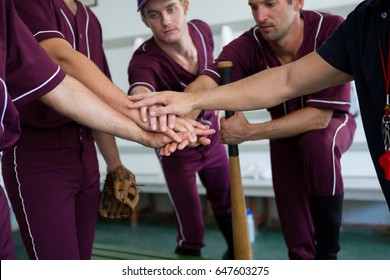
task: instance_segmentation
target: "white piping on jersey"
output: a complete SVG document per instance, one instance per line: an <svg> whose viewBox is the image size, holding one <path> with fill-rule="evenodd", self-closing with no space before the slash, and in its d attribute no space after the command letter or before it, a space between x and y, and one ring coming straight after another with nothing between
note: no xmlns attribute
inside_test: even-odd
<svg viewBox="0 0 390 280"><path fill-rule="evenodd" d="M171 202L172 208L173 206L174 213L176 217L179 228L180 236L182 237L179 241L179 247L181 246L184 241L186 241L185 234L184 235L183 225L181 221L180 216L173 199L169 188L167 188L168 192L168 195ZM161 149L156 149L157 153L156 151L157 158L158 157L161 168L163 168L162 165L162 158L159 153L159 150Z"/></svg>
<svg viewBox="0 0 390 280"><path fill-rule="evenodd" d="M320 100L314 99L310 99L306 101L308 102L307 103L311 102L312 103L323 103L330 104L347 105L351 105L351 103L349 102L343 101L345 102L341 101L334 101Z"/></svg>
<svg viewBox="0 0 390 280"><path fill-rule="evenodd" d="M1 82L4 88L4 105L1 116L1 127L3 134L4 132L4 118L7 107L8 98L8 94L7 87L3 79L0 78L0 82Z"/></svg>
<svg viewBox="0 0 390 280"><path fill-rule="evenodd" d="M181 246L184 241L186 241L186 239L183 228L184 228L182 223L181 220L179 213L177 210L176 206L173 199L172 198L171 193L169 189L170 188L166 188L168 189L168 195L169 197L176 216L177 222L179 226L179 230L181 238L179 241L179 247Z"/></svg>
<svg viewBox="0 0 390 280"><path fill-rule="evenodd" d="M142 49L145 53L146 51L146 44L145 42L142 46Z"/></svg>
<svg viewBox="0 0 390 280"><path fill-rule="evenodd" d="M33 249L36 260L39 260L35 245L33 235L32 237L31 229L27 215L26 208L24 202L23 195L22 197L21 184L19 178L17 169L17 165L16 154L17 146L15 146L14 151L14 168L15 176L18 186L18 192L24 215L26 223L30 238L31 238L32 248Z"/></svg>
<svg viewBox="0 0 390 280"><path fill-rule="evenodd" d="M320 18L318 22L318 25L314 41L313 51L315 51L317 47L317 39L321 30L323 21L323 17L324 18L322 14L316 11L314 11ZM258 26L256 26L253 30L252 34L254 38L257 42L258 43L260 48L262 48L260 41L256 35L256 31L258 30ZM284 106L284 113L287 114L288 114L287 108L286 106L286 102L283 102ZM303 109L304 107L304 101L303 96L300 97L301 101L301 105ZM335 101L335 103L324 101L320 101L320 100L316 102L320 102L333 104L337 104ZM267 64L267 68L271 68L268 66ZM308 100L307 102L312 102ZM341 104L342 104L342 102L338 103Z"/></svg>
<svg viewBox="0 0 390 280"><path fill-rule="evenodd" d="M191 24L195 29L199 35L200 36L203 48L205 57L205 67L207 67L208 63L207 49L206 46L203 34L201 33L199 29L194 23L190 22L188 23ZM202 71L206 69L206 68L202 70Z"/></svg>
<svg viewBox="0 0 390 280"><path fill-rule="evenodd" d="M88 31L89 27L89 23L90 17L89 19L89 14L85 5L83 3L82 5L85 11L87 18L85 33L86 38L84 39L86 39L87 51L88 55L87 55L90 60L90 55L89 40Z"/></svg>
<svg viewBox="0 0 390 280"><path fill-rule="evenodd" d="M60 32L56 30L48 30L46 31L40 31L36 33L33 35L34 37L39 35L43 33L56 33L60 34L64 39L66 37Z"/></svg>
<svg viewBox="0 0 390 280"><path fill-rule="evenodd" d="M206 71L211 72L212 73L218 77L219 78L221 78L220 74L217 72L211 69L208 69L208 68L203 71Z"/></svg>
<svg viewBox="0 0 390 280"><path fill-rule="evenodd" d="M181 85L185 88L187 88L188 85L183 82L180 82Z"/></svg>
<svg viewBox="0 0 390 280"><path fill-rule="evenodd" d="M211 129L212 127L212 122L208 120L203 119L203 117L200 118L202 119L200 119L202 123L208 124L210 127Z"/></svg>
<svg viewBox="0 0 390 280"><path fill-rule="evenodd" d="M349 119L349 116L346 112L345 117L345 121L339 126L335 132L332 142L332 154L333 172L333 185L332 196L334 196L336 191L336 179L335 154L336 138L337 136L339 131L344 127L345 127Z"/></svg>
<svg viewBox="0 0 390 280"><path fill-rule="evenodd" d="M75 35L73 29L69 20L66 15L62 9L60 9L60 10L64 17L67 23L72 34L73 40L73 48L76 49L76 44Z"/></svg>
<svg viewBox="0 0 390 280"><path fill-rule="evenodd" d="M145 86L150 88L152 92L155 92L156 91L154 87L150 84L145 82L136 82L132 84L131 83L130 88L131 88L135 86Z"/></svg>
<svg viewBox="0 0 390 280"><path fill-rule="evenodd" d="M320 16L320 20L319 21L317 30L314 43L313 50L314 52L317 47L317 39L319 35L320 30L321 30L323 19L323 15L320 13L316 11L313 11Z"/></svg>
<svg viewBox="0 0 390 280"><path fill-rule="evenodd" d="M12 100L14 102L32 93L41 88L51 81L58 74L60 70L60 66L58 66L57 70L55 72L52 76L39 86L23 94Z"/></svg>
<svg viewBox="0 0 390 280"><path fill-rule="evenodd" d="M86 28L85 33L86 39L85 37L87 49L87 55L86 55L90 60L90 55L89 38L88 33L89 25L90 17L89 19L89 14L84 4L82 4L83 7L86 14L86 19L87 17L86 24ZM60 9L65 19L72 34L73 40L73 47L76 51L77 50L76 46L76 42L75 33L70 22L68 18L62 9Z"/></svg>
<svg viewBox="0 0 390 280"><path fill-rule="evenodd" d="M253 30L252 34L254 38L257 42L259 45L261 49L262 47L262 46L260 42L260 41L256 35L256 31L259 29L257 25Z"/></svg>

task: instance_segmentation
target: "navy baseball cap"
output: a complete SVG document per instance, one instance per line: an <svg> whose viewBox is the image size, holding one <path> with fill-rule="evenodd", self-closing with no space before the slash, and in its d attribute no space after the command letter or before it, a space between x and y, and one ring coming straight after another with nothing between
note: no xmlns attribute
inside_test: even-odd
<svg viewBox="0 0 390 280"><path fill-rule="evenodd" d="M145 5L149 0L138 0L138 10L136 11L138 11L144 7Z"/></svg>

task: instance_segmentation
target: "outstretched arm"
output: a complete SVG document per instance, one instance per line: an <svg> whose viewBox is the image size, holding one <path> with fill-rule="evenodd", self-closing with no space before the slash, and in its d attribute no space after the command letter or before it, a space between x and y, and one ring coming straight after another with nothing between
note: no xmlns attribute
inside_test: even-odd
<svg viewBox="0 0 390 280"><path fill-rule="evenodd" d="M157 116L167 114L171 114L184 115L196 109L211 109L237 111L244 110L251 110L272 107L288 99L318 91L322 89L344 83L353 80L352 76L336 69L329 64L315 52L312 53L294 62L282 66L269 69L232 83L196 93L184 93L180 95L169 92L165 92L162 94L156 94L150 97L137 95L132 101L138 101L129 108L135 108L157 104L161 104L165 107L158 107L149 114Z"/></svg>
<svg viewBox="0 0 390 280"><path fill-rule="evenodd" d="M40 98L40 100L60 113L84 125L97 130L118 136L119 137L137 142L148 147L159 148L164 146L172 142L171 138L161 133L152 132L146 131L140 127L127 117L115 110L100 99L81 83L70 76L66 76L64 80L52 91ZM188 137L187 132L178 132L180 142ZM204 130L204 135L212 134L215 131ZM179 144L178 149L185 148Z"/></svg>
<svg viewBox="0 0 390 280"><path fill-rule="evenodd" d="M221 118L221 142L225 144L235 145L247 141L252 141L266 139L277 139L296 136L311 130L322 129L328 126L333 114L333 110L321 109L310 107L305 107L305 108L298 110L276 119L261 123L250 124L242 112L236 112L230 119Z"/></svg>
<svg viewBox="0 0 390 280"><path fill-rule="evenodd" d="M73 49L71 45L65 40L58 38L51 38L40 42L41 45L55 62L60 65L63 70L69 75L77 79L110 106L130 118L141 127L146 130L153 131L159 131L164 133L176 141L180 141L180 137L176 133L175 130L167 128L167 123L161 123L164 125L157 128L151 128L149 122L143 122L140 117L138 110L130 110L129 105L133 103L127 98L126 94L116 87L96 65L83 54ZM176 131L181 131L187 129L191 138L187 139L191 142L196 138L196 130L193 128L205 128L198 123L194 122L191 123L187 122L184 126L179 127ZM168 124L171 127L175 126L172 124Z"/></svg>

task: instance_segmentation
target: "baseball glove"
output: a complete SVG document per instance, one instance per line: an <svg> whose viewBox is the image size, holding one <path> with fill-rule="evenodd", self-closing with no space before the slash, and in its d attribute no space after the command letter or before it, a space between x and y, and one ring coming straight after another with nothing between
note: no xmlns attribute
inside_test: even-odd
<svg viewBox="0 0 390 280"><path fill-rule="evenodd" d="M105 180L103 189L101 193L99 211L100 215L107 218L114 219L129 218L127 217L131 216L139 200L139 193L136 185L135 176L131 171L127 169L123 166L118 166L114 171L107 174Z"/></svg>

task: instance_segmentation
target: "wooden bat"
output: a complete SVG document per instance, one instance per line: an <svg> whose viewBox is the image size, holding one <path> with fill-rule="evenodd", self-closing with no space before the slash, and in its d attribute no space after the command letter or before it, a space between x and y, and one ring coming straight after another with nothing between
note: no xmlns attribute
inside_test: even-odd
<svg viewBox="0 0 390 280"><path fill-rule="evenodd" d="M231 191L232 218L233 230L234 253L237 260L249 260L253 259L246 210L246 206L242 183L242 180L240 168L238 145L228 145L228 149L230 169ZM221 76L221 80L222 84L227 84L231 82L231 73L233 65L232 61L222 61L218 63L218 69ZM230 111L225 111L225 117L228 118L234 115L234 112Z"/></svg>

